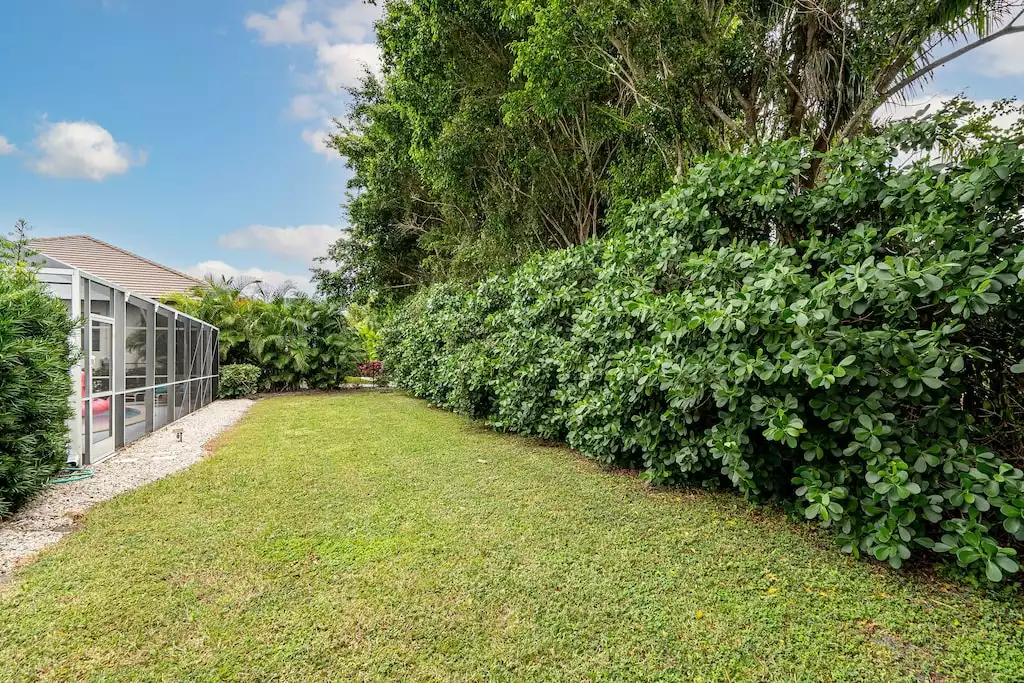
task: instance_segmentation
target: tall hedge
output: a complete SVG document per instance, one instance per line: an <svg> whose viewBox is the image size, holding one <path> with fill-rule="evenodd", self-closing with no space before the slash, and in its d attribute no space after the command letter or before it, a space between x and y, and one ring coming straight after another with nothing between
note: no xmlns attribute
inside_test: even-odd
<svg viewBox="0 0 1024 683"><path fill-rule="evenodd" d="M845 552L868 554L897 568L921 548L953 555L957 562L996 581L1018 570L1016 550L1023 539L1024 494L1018 408L1022 392L1013 368L1022 353L1024 156L1018 131L996 135L962 103L917 123L894 126L885 136L846 142L824 158L822 181L808 187L808 143L797 140L705 159L659 201L636 209L627 228L599 242L539 256L515 271L469 286L446 284L421 293L399 310L384 330L383 359L394 381L436 404L486 421L497 428L561 441L602 462L640 468L651 482L735 489L751 497L783 501L836 532ZM907 163L904 154L937 146L959 155L955 161Z"/></svg>
<svg viewBox="0 0 1024 683"><path fill-rule="evenodd" d="M74 326L63 303L50 296L23 265L4 263L0 257L0 517L10 513L43 487L66 461L68 437L65 421L71 417L69 399L72 389L69 373L73 360L72 349L67 339Z"/></svg>

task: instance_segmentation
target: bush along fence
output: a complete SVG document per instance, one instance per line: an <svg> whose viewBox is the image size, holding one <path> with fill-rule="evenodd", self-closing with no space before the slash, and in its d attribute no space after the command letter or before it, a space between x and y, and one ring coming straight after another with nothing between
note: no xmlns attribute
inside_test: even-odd
<svg viewBox="0 0 1024 683"><path fill-rule="evenodd" d="M713 156L692 167L680 184L649 206L637 207L622 232L575 249L543 254L511 273L468 286L447 283L422 292L396 312L384 329L383 360L393 381L431 402L508 430L560 441L602 462L640 468L652 483L734 488L753 498L790 503L805 517L835 530L845 552L864 553L898 567L921 549L952 555L959 564L996 582L1018 570L1016 550L1024 538L1024 478L1018 414L1021 386L1012 370L1022 352L1022 302L1024 158L1018 129L1001 135L970 105L957 101L935 116L890 127L884 135L844 143L821 160L822 177L810 183L807 143L793 139L740 154ZM945 164L921 162L897 169L894 156L937 146L957 151L958 160Z"/></svg>
<svg viewBox="0 0 1024 683"><path fill-rule="evenodd" d="M72 389L69 373L74 357L68 338L74 326L64 305L49 294L24 265L8 260L6 251L10 244L0 239L0 517L7 515L47 485L52 476L64 466L67 456L68 436L66 421L72 417L69 399Z"/></svg>
<svg viewBox="0 0 1024 683"><path fill-rule="evenodd" d="M247 364L234 364L220 367L218 398L225 399L243 398L257 394L260 388L260 379L262 372L259 367Z"/></svg>

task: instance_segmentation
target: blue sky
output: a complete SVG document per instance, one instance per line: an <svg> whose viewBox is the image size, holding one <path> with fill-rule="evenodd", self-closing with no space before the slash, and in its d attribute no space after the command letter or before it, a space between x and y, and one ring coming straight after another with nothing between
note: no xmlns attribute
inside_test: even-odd
<svg viewBox="0 0 1024 683"><path fill-rule="evenodd" d="M371 25L380 10L354 2L279 2L255 0L4 0L0 5L4 36L0 49L0 227L5 229L22 216L35 227L34 236L87 233L180 269L248 272L274 280L307 278L309 261L337 236L342 225L345 171L341 160L327 155L320 143L332 117L345 113L338 87L356 76L363 62L376 62Z"/></svg>
<svg viewBox="0 0 1024 683"><path fill-rule="evenodd" d="M339 87L353 81L364 64L377 65L372 26L380 8L352 0L5 0L0 3L0 75L0 228L24 217L39 236L86 233L191 273L252 274L275 284L288 278L308 287L308 265L341 231L346 170L321 144L332 117L345 114ZM1024 33L989 45L944 68L914 98L920 101L964 91L977 100L1024 96Z"/></svg>

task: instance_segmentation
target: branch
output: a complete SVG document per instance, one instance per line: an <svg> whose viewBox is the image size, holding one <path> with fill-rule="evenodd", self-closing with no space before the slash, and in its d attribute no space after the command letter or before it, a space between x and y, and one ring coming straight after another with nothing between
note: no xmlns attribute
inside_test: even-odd
<svg viewBox="0 0 1024 683"><path fill-rule="evenodd" d="M883 100L890 98L917 80L949 62L975 49L1004 36L1024 31L1024 26L1012 26L1024 13L1022 9L1005 27L978 40L948 54L922 67L915 72L887 90L882 96Z"/></svg>
<svg viewBox="0 0 1024 683"><path fill-rule="evenodd" d="M855 128L867 117L868 117L879 107L881 103L869 97L865 97L857 107L839 134L837 139L842 140L850 136Z"/></svg>
<svg viewBox="0 0 1024 683"><path fill-rule="evenodd" d="M729 116L709 98L705 97L703 99L706 106L724 123L736 132L740 133L742 135L747 133L736 120Z"/></svg>

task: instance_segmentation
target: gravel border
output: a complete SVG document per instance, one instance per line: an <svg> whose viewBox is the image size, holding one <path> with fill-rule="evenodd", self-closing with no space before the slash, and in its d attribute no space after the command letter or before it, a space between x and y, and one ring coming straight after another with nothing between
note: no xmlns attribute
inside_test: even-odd
<svg viewBox="0 0 1024 683"><path fill-rule="evenodd" d="M76 517L98 503L186 468L202 459L206 454L205 445L240 419L255 402L247 399L217 401L129 445L110 458L92 467L95 476L82 481L52 486L39 494L27 505L8 519L0 522L0 583L9 580L15 568L27 563L28 559L74 530ZM183 428L182 441L178 442L172 429Z"/></svg>

